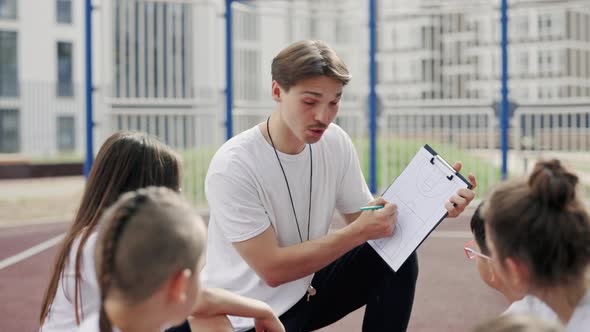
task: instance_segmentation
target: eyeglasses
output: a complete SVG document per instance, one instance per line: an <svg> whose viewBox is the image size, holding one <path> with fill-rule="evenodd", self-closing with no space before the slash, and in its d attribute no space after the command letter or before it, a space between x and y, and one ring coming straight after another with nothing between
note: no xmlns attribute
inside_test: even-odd
<svg viewBox="0 0 590 332"><path fill-rule="evenodd" d="M478 256L488 260L492 260L492 258L486 255L485 255L474 249L472 247L475 242L475 240L470 240L464 247L465 254L466 254L469 259L474 259Z"/></svg>

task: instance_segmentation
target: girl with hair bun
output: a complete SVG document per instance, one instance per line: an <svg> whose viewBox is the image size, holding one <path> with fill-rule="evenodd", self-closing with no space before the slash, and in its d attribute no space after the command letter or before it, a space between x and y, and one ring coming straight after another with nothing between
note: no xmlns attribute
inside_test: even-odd
<svg viewBox="0 0 590 332"><path fill-rule="evenodd" d="M585 274L590 262L590 218L583 204L576 196L577 176L563 167L558 160L538 162L528 179L508 182L499 186L483 206L483 217L485 221L486 239L495 268L512 293L518 296L533 295L545 302L557 315L568 331L590 331L590 282Z"/></svg>

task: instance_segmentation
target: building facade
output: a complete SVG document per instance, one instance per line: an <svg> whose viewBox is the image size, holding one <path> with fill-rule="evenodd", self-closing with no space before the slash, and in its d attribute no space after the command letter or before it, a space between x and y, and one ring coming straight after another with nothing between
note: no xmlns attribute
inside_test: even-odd
<svg viewBox="0 0 590 332"><path fill-rule="evenodd" d="M102 11L113 15L105 15L103 22L105 39L103 50L107 75L104 83L107 87L105 123L109 121L108 127L118 129L138 129L158 135L167 143L182 149L200 145L218 146L225 138L225 93L226 89L225 28L225 1L217 0L194 1L186 0L173 1L163 0L153 1L119 0L104 2ZM305 1L280 1L268 3L262 1L236 2L232 5L233 58L233 78L234 134L246 129L268 116L273 105L270 96L270 62L278 51L292 41L309 38L326 39L345 59L351 68L360 67L368 48L353 37L361 32L350 27L359 22L348 23L351 18L364 17L362 11L350 15L352 1ZM358 91L366 90L366 76L358 73L347 98L359 105L362 100Z"/></svg>
<svg viewBox="0 0 590 332"><path fill-rule="evenodd" d="M21 153L41 155L80 150L82 146L83 104L83 95L79 85L83 79L83 27L82 2L67 0L37 1L31 0L1 0L0 5L0 153Z"/></svg>
<svg viewBox="0 0 590 332"><path fill-rule="evenodd" d="M118 129L135 129L153 133L172 146L183 148L209 144L215 147L225 139L225 2L220 0L96 0L94 14L94 127L96 147L111 132ZM381 112L410 114L418 110L440 115L459 108L472 115L491 113L492 105L500 99L500 46L499 1L437 0L405 1L378 1L377 34L377 88ZM49 154L83 152L85 134L84 101L84 10L82 1L60 0L0 0L0 153ZM337 121L360 136L366 129L366 109L368 90L368 2L349 0L285 0L234 2L233 7L233 73L234 133L247 129L265 117L273 105L270 97L270 62L278 51L292 41L309 38L326 39L347 64L354 78L344 94L342 111ZM590 127L587 113L580 113L590 102L590 9L585 1L514 0L509 3L509 57L510 99L520 105L520 113L527 114L527 107L544 107L547 113L570 110L575 118L550 122L574 121L580 127ZM531 124L512 124L523 130ZM482 126L491 120L482 117Z"/></svg>
<svg viewBox="0 0 590 332"><path fill-rule="evenodd" d="M412 8L400 9L399 2L382 1L379 22L379 61L380 89L384 99L393 103L436 100L496 100L500 98L501 55L500 50L500 17L498 1L485 3L460 0L445 2L424 0L416 2ZM588 101L590 97L590 6L582 1L550 1L516 0L510 2L509 15L509 53L508 64L511 98L523 104L535 103L549 100Z"/></svg>
<svg viewBox="0 0 590 332"><path fill-rule="evenodd" d="M471 132L463 137L467 146L483 148L499 147L499 107L501 83L501 27L499 2L458 0L441 1L423 0L413 2L412 7L403 1L381 1L379 14L378 89L383 110L392 117L391 121L406 124L399 126L398 131L404 133L423 126L450 132L445 141L452 142L454 129L468 127ZM511 103L511 129L510 146L517 148L548 150L587 150L590 146L590 9L587 1L570 0L560 1L530 0L509 1L508 22L508 62L509 96ZM411 123L406 123L405 115L417 114L421 118Z"/></svg>
<svg viewBox="0 0 590 332"><path fill-rule="evenodd" d="M176 147L192 146L197 124L194 115L195 110L210 106L214 98L206 93L215 89L206 84L215 85L215 77L209 75L207 66L215 67L215 63L210 63L212 51L207 40L203 41L198 31L215 31L209 16L215 17L208 5L197 5L192 1L164 1L115 0L102 2L102 17L104 41L101 53L105 76L103 82L105 94L103 99L105 111L100 120L105 128L104 136L110 131L123 129L145 131L158 136L167 143Z"/></svg>

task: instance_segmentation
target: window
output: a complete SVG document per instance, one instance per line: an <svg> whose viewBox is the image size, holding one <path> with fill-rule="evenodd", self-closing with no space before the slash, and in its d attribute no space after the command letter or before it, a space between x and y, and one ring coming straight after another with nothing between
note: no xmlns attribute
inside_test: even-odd
<svg viewBox="0 0 590 332"><path fill-rule="evenodd" d="M517 30L518 28L517 34L522 37L526 37L525 38L529 35L529 26L528 17L526 16L522 16L518 21Z"/></svg>
<svg viewBox="0 0 590 332"><path fill-rule="evenodd" d="M0 31L0 97L14 97L18 96L18 73L17 50L17 33L12 31Z"/></svg>
<svg viewBox="0 0 590 332"><path fill-rule="evenodd" d="M0 0L0 18L6 18L15 19L17 16L17 0Z"/></svg>
<svg viewBox="0 0 590 332"><path fill-rule="evenodd" d="M540 38L542 39L545 37L551 37L553 34L552 21L553 19L551 14L542 14L538 16L538 25L539 31L538 33Z"/></svg>
<svg viewBox="0 0 590 332"><path fill-rule="evenodd" d="M543 77L546 71L546 66L544 63L544 53L546 53L542 50L541 49L538 53L538 72L541 77Z"/></svg>
<svg viewBox="0 0 590 332"><path fill-rule="evenodd" d="M19 120L19 114L18 110L11 109L9 110L4 109L0 109L0 153L14 153L19 152L20 148L19 127L20 127Z"/></svg>
<svg viewBox="0 0 590 332"><path fill-rule="evenodd" d="M235 17L235 25L236 39L241 40L256 41L260 39L260 21L255 13L245 12L236 12Z"/></svg>
<svg viewBox="0 0 590 332"><path fill-rule="evenodd" d="M58 116L57 121L57 147L59 151L73 151L75 148L75 121L74 116Z"/></svg>
<svg viewBox="0 0 590 332"><path fill-rule="evenodd" d="M57 76L58 80L57 85L57 95L60 97L69 97L73 96L72 71L73 64L72 61L72 43L68 42L57 42Z"/></svg>
<svg viewBox="0 0 590 332"><path fill-rule="evenodd" d="M529 61L529 55L527 51L523 51L518 54L517 70L521 75L525 75L528 73Z"/></svg>
<svg viewBox="0 0 590 332"><path fill-rule="evenodd" d="M72 4L71 0L56 0L56 19L58 23L65 23L67 24L72 23Z"/></svg>

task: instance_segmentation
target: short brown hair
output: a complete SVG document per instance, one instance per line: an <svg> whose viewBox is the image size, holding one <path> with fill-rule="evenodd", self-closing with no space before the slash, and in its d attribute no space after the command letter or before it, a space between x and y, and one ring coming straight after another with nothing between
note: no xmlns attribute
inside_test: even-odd
<svg viewBox="0 0 590 332"><path fill-rule="evenodd" d="M188 202L181 197L177 192L165 187L149 187L123 194L112 207L106 210L100 219L95 254L95 265L101 296L100 321L100 331L112 331L112 327L106 315L104 303L110 293L114 293L127 305L140 303L151 296L175 273L187 269L197 274L197 266L203 254L205 238L205 227L203 221L194 211Z"/></svg>
<svg viewBox="0 0 590 332"><path fill-rule="evenodd" d="M281 87L287 91L298 82L305 79L321 76L326 76L338 80L344 85L350 81L351 77L345 64L337 55L335 51L323 41L319 40L304 40L293 43L282 50L272 61L271 70L272 79L278 82Z"/></svg>
<svg viewBox="0 0 590 332"><path fill-rule="evenodd" d="M111 289L115 289L131 304L140 302L151 296L172 273L188 269L195 272L204 247L205 235L205 227L201 217L197 215L188 202L176 192L164 187L148 187L123 194L115 204L105 211L100 220L95 255L95 263L98 282L104 299Z"/></svg>
<svg viewBox="0 0 590 332"><path fill-rule="evenodd" d="M583 277L586 266L590 263L590 218L581 201L577 199L576 188L578 177L564 168L559 161L554 159L550 161L541 161L536 164L533 171L528 179L504 183L497 188L483 206L483 218L488 228L490 237L495 245L498 258L502 265L506 258L513 257L527 265L532 274L532 281L539 287L557 286Z"/></svg>
<svg viewBox="0 0 590 332"><path fill-rule="evenodd" d="M481 209L482 211L483 201L477 207L472 216L470 223L470 227L473 234L476 242L480 249L481 253L489 256L490 252L485 241L486 238L484 221L481 214L482 214Z"/></svg>

